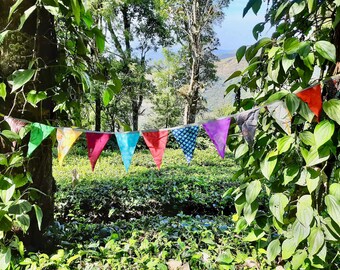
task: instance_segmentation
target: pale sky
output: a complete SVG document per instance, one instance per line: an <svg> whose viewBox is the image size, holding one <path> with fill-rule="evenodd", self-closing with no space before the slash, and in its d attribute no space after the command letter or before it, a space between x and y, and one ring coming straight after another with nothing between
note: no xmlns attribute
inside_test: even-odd
<svg viewBox="0 0 340 270"><path fill-rule="evenodd" d="M264 2L257 16L256 16L251 9L244 18L242 16L244 8L249 0L233 0L227 9L225 9L225 18L221 25L214 27L221 44L220 49L227 50L234 50L238 49L241 45L249 45L254 44L255 40L252 33L252 29L256 24L264 21L264 16L266 8L266 3ZM271 32L266 29L263 36L269 36Z"/></svg>

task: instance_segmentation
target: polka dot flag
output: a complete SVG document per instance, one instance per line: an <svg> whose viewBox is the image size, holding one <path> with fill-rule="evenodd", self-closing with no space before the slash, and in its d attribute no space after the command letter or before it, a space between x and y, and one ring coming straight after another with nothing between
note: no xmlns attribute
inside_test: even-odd
<svg viewBox="0 0 340 270"><path fill-rule="evenodd" d="M196 146L196 139L198 134L199 128L198 126L188 126L190 127L181 128L173 130L172 133L182 149L188 163L192 160L194 151Z"/></svg>

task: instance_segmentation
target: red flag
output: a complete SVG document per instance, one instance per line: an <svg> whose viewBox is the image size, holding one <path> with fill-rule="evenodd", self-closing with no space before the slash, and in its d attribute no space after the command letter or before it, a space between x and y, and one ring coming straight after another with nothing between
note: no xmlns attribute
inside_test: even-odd
<svg viewBox="0 0 340 270"><path fill-rule="evenodd" d="M320 84L300 92L296 94L301 100L308 104L309 107L312 112L316 115L318 123L320 120L320 119L322 108L322 103L321 88Z"/></svg>
<svg viewBox="0 0 340 270"><path fill-rule="evenodd" d="M94 171L95 166L98 159L101 153L111 136L111 134L103 133L87 132L86 134L88 151L88 155L92 167L92 171Z"/></svg>
<svg viewBox="0 0 340 270"><path fill-rule="evenodd" d="M146 143L149 148L155 162L158 168L159 169L160 169L162 162L162 160L166 146L168 138L168 132L169 131L165 130L164 131L150 132L146 132L142 134L144 139Z"/></svg>

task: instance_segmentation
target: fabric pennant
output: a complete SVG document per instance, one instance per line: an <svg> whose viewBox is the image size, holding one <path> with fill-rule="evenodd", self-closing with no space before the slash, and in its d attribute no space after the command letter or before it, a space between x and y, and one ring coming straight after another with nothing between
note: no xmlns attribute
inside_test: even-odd
<svg viewBox="0 0 340 270"><path fill-rule="evenodd" d="M128 133L117 133L115 134L117 139L118 144L122 157L122 158L126 172L129 169L132 159L136 146L140 136L140 132L130 132Z"/></svg>
<svg viewBox="0 0 340 270"><path fill-rule="evenodd" d="M92 170L93 171L94 171L96 163L100 155L107 143L111 136L111 134L105 133L90 132L86 132L87 145L88 149L88 156L91 164Z"/></svg>
<svg viewBox="0 0 340 270"><path fill-rule="evenodd" d="M169 131L165 130L164 131L150 132L146 132L142 133L144 139L149 149L158 168L159 169L160 169L162 162L162 160L166 146L168 138L168 132Z"/></svg>
<svg viewBox="0 0 340 270"><path fill-rule="evenodd" d="M226 118L224 119L218 120L210 122L203 124L203 126L205 130L214 144L216 148L219 155L223 158L224 158L225 154L226 143L231 120L230 118Z"/></svg>
<svg viewBox="0 0 340 270"><path fill-rule="evenodd" d="M28 145L27 157L30 157L31 155L42 142L44 140L55 130L55 127L48 126L40 123L33 123L29 126L31 127L30 135L30 139Z"/></svg>
<svg viewBox="0 0 340 270"><path fill-rule="evenodd" d="M57 131L58 151L58 160L60 165L62 165L62 163L65 157L75 142L82 133L81 131L78 131L71 128L58 128Z"/></svg>
<svg viewBox="0 0 340 270"><path fill-rule="evenodd" d="M198 126L188 126L190 127L181 128L173 130L172 133L182 149L188 163L190 163L193 157L193 155L196 145L196 139L198 134L199 128Z"/></svg>
<svg viewBox="0 0 340 270"><path fill-rule="evenodd" d="M313 87L307 89L296 94L301 100L308 104L309 108L316 116L319 123L322 109L322 106L321 86L320 84Z"/></svg>
<svg viewBox="0 0 340 270"><path fill-rule="evenodd" d="M19 132L21 129L22 128L28 124L24 122L19 119L16 119L9 116L5 116L4 118L7 123L8 123L10 127L12 132L19 133Z"/></svg>
<svg viewBox="0 0 340 270"><path fill-rule="evenodd" d="M254 141L255 134L259 115L259 109L254 109L256 110L246 111L241 113L236 116L236 121L245 139L249 145L252 145Z"/></svg>
<svg viewBox="0 0 340 270"><path fill-rule="evenodd" d="M291 123L292 117L284 101L277 101L267 106L267 108L271 115L282 129L289 135L291 134Z"/></svg>

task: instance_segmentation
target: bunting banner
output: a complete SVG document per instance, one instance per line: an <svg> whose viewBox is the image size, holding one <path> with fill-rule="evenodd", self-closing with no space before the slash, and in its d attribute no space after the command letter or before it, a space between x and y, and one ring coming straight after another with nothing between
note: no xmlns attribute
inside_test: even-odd
<svg viewBox="0 0 340 270"><path fill-rule="evenodd" d="M65 157L75 142L82 133L81 131L78 131L71 128L58 128L57 131L58 151L58 159L60 166L61 166Z"/></svg>
<svg viewBox="0 0 340 270"><path fill-rule="evenodd" d="M292 117L287 107L285 102L281 101L277 101L267 106L268 111L282 129L289 135L291 134L291 123Z"/></svg>
<svg viewBox="0 0 340 270"><path fill-rule="evenodd" d="M21 119L17 119L7 116L5 116L4 119L8 124L9 125L12 132L19 133L19 132L21 129L22 128L28 124L26 123L25 122L20 120Z"/></svg>
<svg viewBox="0 0 340 270"><path fill-rule="evenodd" d="M168 139L168 132L169 131L165 130L164 131L150 132L146 132L142 133L144 140L146 143L153 157L155 163L158 168L159 169L160 169L162 162L162 160L165 150Z"/></svg>
<svg viewBox="0 0 340 270"><path fill-rule="evenodd" d="M230 118L224 118L226 119L222 119L205 123L203 126L206 132L207 133L214 144L216 148L219 155L223 158L225 157L225 151L227 138L231 120Z"/></svg>
<svg viewBox="0 0 340 270"><path fill-rule="evenodd" d="M249 145L253 145L259 114L259 109L253 109L255 110L247 111L243 112L237 115L236 116L236 121L243 135L243 136Z"/></svg>
<svg viewBox="0 0 340 270"><path fill-rule="evenodd" d="M172 130L172 133L182 149L187 161L187 163L190 163L193 157L193 155L196 145L196 139L198 134L199 128L198 126L188 126L190 127L186 127Z"/></svg>
<svg viewBox="0 0 340 270"><path fill-rule="evenodd" d="M320 120L322 108L322 100L321 85L319 84L315 86L302 91L296 94L299 98L307 104L312 112L316 115L318 123Z"/></svg>
<svg viewBox="0 0 340 270"><path fill-rule="evenodd" d="M122 158L126 172L129 169L132 159L136 146L140 136L140 132L131 132L127 133L115 133L117 141L122 157Z"/></svg>
<svg viewBox="0 0 340 270"><path fill-rule="evenodd" d="M53 127L38 123L32 123L30 126L31 129L30 134L30 139L28 145L27 157L30 157L31 155L42 142L44 140L57 128Z"/></svg>
<svg viewBox="0 0 340 270"><path fill-rule="evenodd" d="M111 136L111 134L105 133L90 132L86 132L87 145L88 149L88 156L91 164L92 170L93 172L95 168L95 166L100 155L107 143Z"/></svg>

